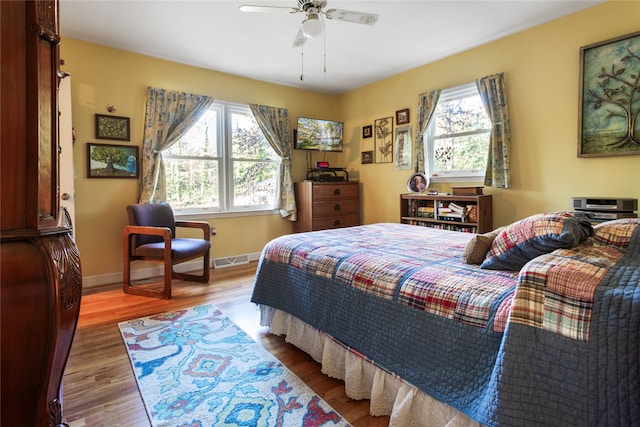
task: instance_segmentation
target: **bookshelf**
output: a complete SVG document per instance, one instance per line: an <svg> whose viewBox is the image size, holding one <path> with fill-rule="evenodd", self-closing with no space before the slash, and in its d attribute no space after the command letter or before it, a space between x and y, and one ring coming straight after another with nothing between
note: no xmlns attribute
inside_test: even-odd
<svg viewBox="0 0 640 427"><path fill-rule="evenodd" d="M401 223L465 232L478 233L485 233L492 230L492 195L429 195L418 193L400 194L400 205Z"/></svg>

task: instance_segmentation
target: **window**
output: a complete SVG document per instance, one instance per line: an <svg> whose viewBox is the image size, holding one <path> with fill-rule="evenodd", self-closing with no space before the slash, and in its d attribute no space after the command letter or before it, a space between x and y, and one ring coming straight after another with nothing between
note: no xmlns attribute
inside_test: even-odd
<svg viewBox="0 0 640 427"><path fill-rule="evenodd" d="M488 153L491 123L487 115L474 82L453 88L442 90L433 118L425 134L425 157L428 163L428 170L432 181L476 181L484 177Z"/></svg>
<svg viewBox="0 0 640 427"><path fill-rule="evenodd" d="M216 101L191 129L177 142L163 153L166 174L167 200L178 214L186 214L210 212L235 212L277 209L277 201L280 158L267 141L254 118L249 106Z"/></svg>

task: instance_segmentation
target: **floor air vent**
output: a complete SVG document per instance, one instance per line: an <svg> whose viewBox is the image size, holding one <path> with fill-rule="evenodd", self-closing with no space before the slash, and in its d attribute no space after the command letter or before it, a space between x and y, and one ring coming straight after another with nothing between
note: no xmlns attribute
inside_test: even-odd
<svg viewBox="0 0 640 427"><path fill-rule="evenodd" d="M228 267L245 264L249 264L249 259L248 255L240 255L236 256L221 258L217 258L213 260L213 266L215 269Z"/></svg>

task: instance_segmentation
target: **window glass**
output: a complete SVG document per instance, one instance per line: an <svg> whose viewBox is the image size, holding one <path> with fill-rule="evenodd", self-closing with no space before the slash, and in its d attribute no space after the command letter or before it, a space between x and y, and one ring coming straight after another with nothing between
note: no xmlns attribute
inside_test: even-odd
<svg viewBox="0 0 640 427"><path fill-rule="evenodd" d="M220 208L219 189L219 161L215 160L176 158L165 159L165 165L167 189L167 198L174 210L203 208L216 209Z"/></svg>
<svg viewBox="0 0 640 427"><path fill-rule="evenodd" d="M195 157L210 156L215 157L218 153L218 128L219 116L223 112L216 108L208 110L190 130L178 141L163 153L164 157L167 155L186 156L197 156Z"/></svg>
<svg viewBox="0 0 640 427"><path fill-rule="evenodd" d="M425 157L428 161L429 166L428 170L433 181L455 178L480 178L484 176L488 151L490 128L490 122L474 83L442 91L432 120L425 136Z"/></svg>
<svg viewBox="0 0 640 427"><path fill-rule="evenodd" d="M234 161L233 164L235 185L233 202L234 206L244 207L249 206L272 206L275 192L277 188L277 166L272 162L258 162Z"/></svg>
<svg viewBox="0 0 640 427"><path fill-rule="evenodd" d="M182 138L163 153L166 173L167 199L177 213L223 212L275 209L278 190L278 174L280 159L263 135L248 106L220 102L216 102Z"/></svg>

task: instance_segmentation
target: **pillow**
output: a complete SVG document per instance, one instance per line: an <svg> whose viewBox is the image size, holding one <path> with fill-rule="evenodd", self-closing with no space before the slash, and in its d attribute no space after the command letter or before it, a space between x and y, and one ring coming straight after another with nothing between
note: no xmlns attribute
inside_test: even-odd
<svg viewBox="0 0 640 427"><path fill-rule="evenodd" d="M518 271L530 260L560 248L571 248L585 240L594 232L588 217L570 212L553 212L534 215L512 224L499 233L492 243L486 258L480 267L488 269Z"/></svg>
<svg viewBox="0 0 640 427"><path fill-rule="evenodd" d="M468 264L481 264L484 260L488 251L493 241L496 237L505 227L501 227L492 231L474 236L467 244L464 249L462 255L462 259Z"/></svg>
<svg viewBox="0 0 640 427"><path fill-rule="evenodd" d="M620 219L601 223L594 226L593 245L596 246L613 246L624 251L629 245L631 238L634 233L640 226L640 219L636 218L623 218L625 219Z"/></svg>

